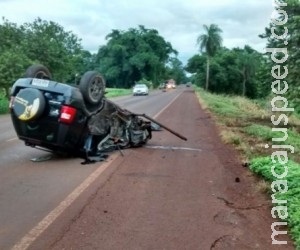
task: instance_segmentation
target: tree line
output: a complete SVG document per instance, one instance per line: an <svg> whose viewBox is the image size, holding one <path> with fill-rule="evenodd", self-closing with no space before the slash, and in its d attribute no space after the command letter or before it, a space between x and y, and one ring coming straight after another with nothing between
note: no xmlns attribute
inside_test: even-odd
<svg viewBox="0 0 300 250"><path fill-rule="evenodd" d="M104 72L107 81L113 83L115 87L122 87L129 88L136 82L143 79L153 82L154 86L158 86L160 82L164 81L169 78L174 78L178 83L185 81L185 75L183 66L181 62L177 57L178 52L172 47L171 43L167 42L163 37L159 35L158 31L154 29L148 29L141 25L137 28L131 28L126 31L114 30L106 36L107 44L99 48L95 62L99 67L100 72Z"/></svg>
<svg viewBox="0 0 300 250"><path fill-rule="evenodd" d="M237 48L229 49L222 46L222 29L215 24L208 25L204 25L204 33L199 35L197 42L200 54L195 55L189 59L185 69L192 74L192 81L207 90L215 93L241 95L251 98L271 98L271 86L274 81L272 74L272 68L275 64L271 57L271 53L261 53L247 45L242 48ZM300 52L299 48L300 42L300 35L298 31L300 28L300 0L277 0L275 8L277 12L274 16L276 19L275 23L279 23L282 25L275 25L273 21L265 29L262 33L257 35L267 41L266 48L286 48L288 52L288 59L280 66L286 66L288 70L288 74L284 80L288 83L289 89L285 95L289 100L290 106L294 107L296 111L300 112L300 100L299 96L300 84L300 77L298 64L300 64ZM279 59L284 56L277 52L276 57Z"/></svg>
<svg viewBox="0 0 300 250"><path fill-rule="evenodd" d="M172 78L180 83L186 81L183 63L177 58L178 52L154 29L148 29L143 26L136 28L132 28L126 31L114 30L106 36L107 44L100 46L96 54L84 49L81 43L81 38L77 37L73 32L67 31L60 25L52 21L48 21L38 18L32 22L18 25L8 20L3 17L0 26L0 88L5 88L8 97L8 92L14 81L22 76L28 66L37 63L45 65L51 72L54 80L61 82L72 83L78 83L82 75L89 70L97 70L101 72L105 78L108 87L129 88L139 81L143 81L151 83L156 86L167 79Z"/></svg>
<svg viewBox="0 0 300 250"><path fill-rule="evenodd" d="M263 76L261 71L263 70L266 58L260 53L249 46L245 44L244 48L236 48L230 49L220 46L212 55L206 52L196 55L189 59L185 69L189 72L193 74L192 79L195 83L209 91L220 94L228 94L245 96L251 98L262 98L269 94L266 93L262 87ZM268 86L270 89L270 84Z"/></svg>
<svg viewBox="0 0 300 250"><path fill-rule="evenodd" d="M197 41L199 53L191 57L185 66L178 58L178 52L155 29L149 29L141 25L136 28L131 28L125 31L119 30L112 30L106 37L106 44L100 46L96 54L82 48L80 38L56 23L38 18L31 23L26 23L19 26L3 18L0 26L0 87L8 89L16 79L20 77L28 66L34 63L42 63L51 70L54 79L58 81L74 83L78 82L82 74L89 70L98 70L104 75L108 87L129 88L138 81L150 82L155 87L165 80L172 78L178 83L183 83L190 81L212 92L223 94L229 94L245 96L251 98L267 98L271 93L271 85L274 80L271 73L274 64L269 53L260 53L247 44L242 48L228 49L222 45L222 29L215 24L204 25L204 32L198 36ZM300 36L298 32L300 25L300 0L277 0L277 9L283 9L288 17L284 25L275 25L272 21L259 36L267 41L266 48L287 48L289 56L284 65L288 67L288 75L285 80L289 83L289 90L287 96L292 106L298 109L300 101L297 93L300 89L298 67L300 60L299 44ZM279 22L287 18L281 10L276 17ZM271 33L284 34L288 30L285 39L278 39ZM188 78L185 76L187 71L192 75Z"/></svg>
<svg viewBox="0 0 300 250"><path fill-rule="evenodd" d="M251 98L261 98L267 96L271 91L267 92L265 87L270 87L270 85L263 87L266 82L265 80L267 59L265 55L246 45L242 48L238 48L229 49L223 46L222 45L222 29L215 24L211 24L210 26L204 25L205 33L198 36L197 41L200 53L190 58L185 68L189 72L193 74L192 78L193 81L207 90L215 93L224 94L228 94L245 96Z"/></svg>

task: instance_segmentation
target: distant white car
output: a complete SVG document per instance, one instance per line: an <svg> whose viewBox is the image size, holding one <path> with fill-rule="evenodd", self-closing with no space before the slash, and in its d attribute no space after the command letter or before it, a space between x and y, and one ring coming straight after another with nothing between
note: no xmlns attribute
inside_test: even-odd
<svg viewBox="0 0 300 250"><path fill-rule="evenodd" d="M133 90L133 94L134 96L139 95L147 95L149 94L149 90L147 86L148 85L142 84L138 84L134 86Z"/></svg>

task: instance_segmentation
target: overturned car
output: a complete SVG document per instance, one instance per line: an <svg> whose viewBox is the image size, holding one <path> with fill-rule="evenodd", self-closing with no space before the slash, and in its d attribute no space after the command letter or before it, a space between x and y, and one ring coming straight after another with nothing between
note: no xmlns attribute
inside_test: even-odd
<svg viewBox="0 0 300 250"><path fill-rule="evenodd" d="M112 150L125 148L143 146L151 137L155 120L143 114L135 114L125 109L123 109L105 97L105 81L101 74L96 71L88 71L82 77L78 86L74 86L54 81L51 78L51 74L47 68L42 65L32 65L27 70L24 76L16 81L13 85L11 92L10 108L12 121L16 132L19 138L25 142L25 145L47 150L58 153L66 153L84 158L89 161L94 161L101 160L104 153ZM158 124L181 138L187 140L184 137L156 122L155 128Z"/></svg>

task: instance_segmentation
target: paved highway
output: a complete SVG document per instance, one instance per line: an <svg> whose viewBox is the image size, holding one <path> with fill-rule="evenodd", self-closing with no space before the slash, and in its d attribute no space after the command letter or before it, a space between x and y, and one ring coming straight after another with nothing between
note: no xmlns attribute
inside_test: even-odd
<svg viewBox="0 0 300 250"><path fill-rule="evenodd" d="M64 249L85 250L153 249L224 250L277 249L291 250L295 248L287 235L281 235L279 239L287 241L288 245L271 245L271 224L275 221L271 218L269 202L256 188L257 179L240 163L237 154L228 146L221 142L213 120L210 115L202 110L194 92L189 88L181 88L168 92L155 91L148 96L135 97L131 96L116 98L115 102L131 111L148 114L188 138L188 141L183 141L166 131L153 132L153 138L143 147L123 150L124 157L117 151L111 154L107 161L88 165L81 165L82 160L74 158L55 158L42 162L31 162L31 158L50 154L26 147L16 138L8 116L0 116L0 125L0 246L0 250L60 250Z"/></svg>
<svg viewBox="0 0 300 250"><path fill-rule="evenodd" d="M0 118L0 249L8 249L12 246L35 225L45 216L51 211L87 178L94 171L98 168L99 164L81 165L82 160L74 158L54 158L50 160L42 162L32 162L31 159L39 157L48 157L50 153L25 146L23 142L18 139L15 132L9 115L2 115ZM115 98L112 100L122 107L134 112L143 113L154 116L162 110L180 94L181 90L176 90L171 92L165 93L161 91L156 91L147 96L130 96Z"/></svg>

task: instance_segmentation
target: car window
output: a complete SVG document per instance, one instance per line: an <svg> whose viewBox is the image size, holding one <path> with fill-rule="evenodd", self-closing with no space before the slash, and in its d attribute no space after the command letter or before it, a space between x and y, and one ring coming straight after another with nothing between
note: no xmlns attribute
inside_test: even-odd
<svg viewBox="0 0 300 250"><path fill-rule="evenodd" d="M144 84L137 84L135 87L141 88L142 87L148 87Z"/></svg>

